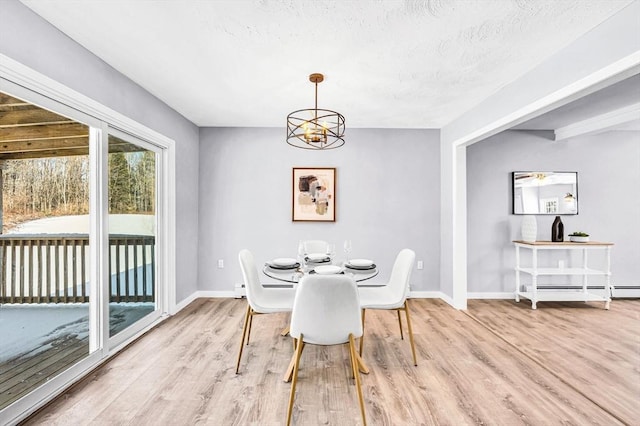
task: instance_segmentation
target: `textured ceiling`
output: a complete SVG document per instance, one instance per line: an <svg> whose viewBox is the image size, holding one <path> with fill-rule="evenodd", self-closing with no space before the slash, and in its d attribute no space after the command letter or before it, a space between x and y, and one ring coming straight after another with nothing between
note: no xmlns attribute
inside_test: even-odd
<svg viewBox="0 0 640 426"><path fill-rule="evenodd" d="M631 3L632 0L374 0L335 1L221 0L215 1L21 0L31 9L199 126L251 126L284 127L287 114L293 110L313 106L313 86L307 79L311 72L325 73L325 81L319 85L319 107L337 110L346 116L347 127L440 128Z"/></svg>

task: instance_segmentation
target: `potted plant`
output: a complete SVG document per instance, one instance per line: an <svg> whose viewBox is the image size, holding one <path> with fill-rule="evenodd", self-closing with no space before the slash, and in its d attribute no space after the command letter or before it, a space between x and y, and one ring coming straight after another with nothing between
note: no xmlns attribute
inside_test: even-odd
<svg viewBox="0 0 640 426"><path fill-rule="evenodd" d="M569 233L570 241L573 242L579 242L584 243L589 241L589 234L579 231L577 231L570 234Z"/></svg>

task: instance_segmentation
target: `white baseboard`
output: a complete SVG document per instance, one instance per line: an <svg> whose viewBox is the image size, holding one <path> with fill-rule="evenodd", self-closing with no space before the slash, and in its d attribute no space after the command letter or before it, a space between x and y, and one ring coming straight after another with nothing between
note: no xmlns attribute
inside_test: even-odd
<svg viewBox="0 0 640 426"><path fill-rule="evenodd" d="M627 286L629 287L621 286L614 286L612 292L612 298L640 298L640 286Z"/></svg>
<svg viewBox="0 0 640 426"><path fill-rule="evenodd" d="M613 287L612 285L612 298L640 298L640 287L636 286L631 286ZM475 299L515 299L514 293L510 292L470 292L468 295L468 300ZM589 292L604 295L604 288L599 288L597 287L593 288L589 287ZM578 289L578 286L574 287Z"/></svg>
<svg viewBox="0 0 640 426"><path fill-rule="evenodd" d="M236 295L234 291L198 291L197 294L198 294L197 298L232 298L236 297Z"/></svg>
<svg viewBox="0 0 640 426"><path fill-rule="evenodd" d="M511 299L515 300L515 294L512 292L470 292L467 296L467 300L476 299Z"/></svg>
<svg viewBox="0 0 640 426"><path fill-rule="evenodd" d="M195 292L190 295L181 301L176 304L174 308L170 314L173 315L175 314L183 309L195 300L198 296L197 297L198 292Z"/></svg>
<svg viewBox="0 0 640 426"><path fill-rule="evenodd" d="M409 298L415 299L422 298L426 299L437 298L443 299L445 296L442 292L438 291L410 291L409 296Z"/></svg>
<svg viewBox="0 0 640 426"><path fill-rule="evenodd" d="M199 298L231 298L236 297L235 291L196 291L186 298L177 304L176 303L175 309L172 315L178 312L186 307L195 300Z"/></svg>
<svg viewBox="0 0 640 426"><path fill-rule="evenodd" d="M187 306L197 298L243 298L246 294L243 284L235 284L233 291L199 291L195 292L177 304L174 313L178 312ZM516 300L513 292L469 292L467 298L469 300L475 299L482 300ZM414 299L440 299L455 308L452 298L440 291L411 291L408 297ZM640 287L636 286L630 287L614 287L612 291L612 298L640 298ZM598 289L591 289L592 292L598 293ZM604 292L601 288L599 292ZM273 286L279 286L275 283Z"/></svg>

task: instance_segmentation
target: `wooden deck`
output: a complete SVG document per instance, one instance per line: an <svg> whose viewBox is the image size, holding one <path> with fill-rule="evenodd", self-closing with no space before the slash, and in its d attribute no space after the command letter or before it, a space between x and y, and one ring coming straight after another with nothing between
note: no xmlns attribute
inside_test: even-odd
<svg viewBox="0 0 640 426"><path fill-rule="evenodd" d="M364 357L372 372L362 377L367 419L369 425L638 425L640 398L640 300L614 300L608 312L598 303L545 303L533 311L528 304L509 301L470 301L468 312L457 311L438 299L411 300L418 366L413 367L408 340L400 340L395 313L372 311L368 313ZM99 424L156 425L160 424L275 425L284 424L290 385L281 380L292 353L291 339L279 335L288 318L286 314L262 315L254 320L250 344L245 351L239 375L233 374L246 301L234 299L199 299L146 335L24 423L35 425ZM295 425L360 424L360 414L345 347L319 347L308 345L302 359L293 419Z"/></svg>
<svg viewBox="0 0 640 426"><path fill-rule="evenodd" d="M88 338L79 339L75 336L66 335L51 341L51 348L42 352L22 355L0 364L0 408L7 406L16 400L25 395L41 384L47 381L51 377L58 374L89 354L89 343Z"/></svg>
<svg viewBox="0 0 640 426"><path fill-rule="evenodd" d="M54 333L52 337L44 340L41 345L26 353L17 355L4 362L0 362L0 410L16 400L30 392L44 382L68 368L89 354L89 342L88 337L78 337L78 335L88 336L88 317L72 323L77 326L63 332ZM110 335L114 335L154 310L153 304L136 305L118 304L116 308L110 309ZM2 326L13 327L19 327L19 324L9 324L5 322ZM51 315L55 315L55 306L51 310ZM25 338L33 338L41 336L25 336ZM29 317L25 315L25 320L29 321Z"/></svg>

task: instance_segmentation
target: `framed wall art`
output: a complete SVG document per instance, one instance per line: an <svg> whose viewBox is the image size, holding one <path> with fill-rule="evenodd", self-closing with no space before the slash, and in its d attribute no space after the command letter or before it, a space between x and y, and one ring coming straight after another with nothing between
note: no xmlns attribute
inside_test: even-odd
<svg viewBox="0 0 640 426"><path fill-rule="evenodd" d="M292 173L292 221L335 222L336 214L336 199L335 195L336 187L336 168L308 168L294 167Z"/></svg>

